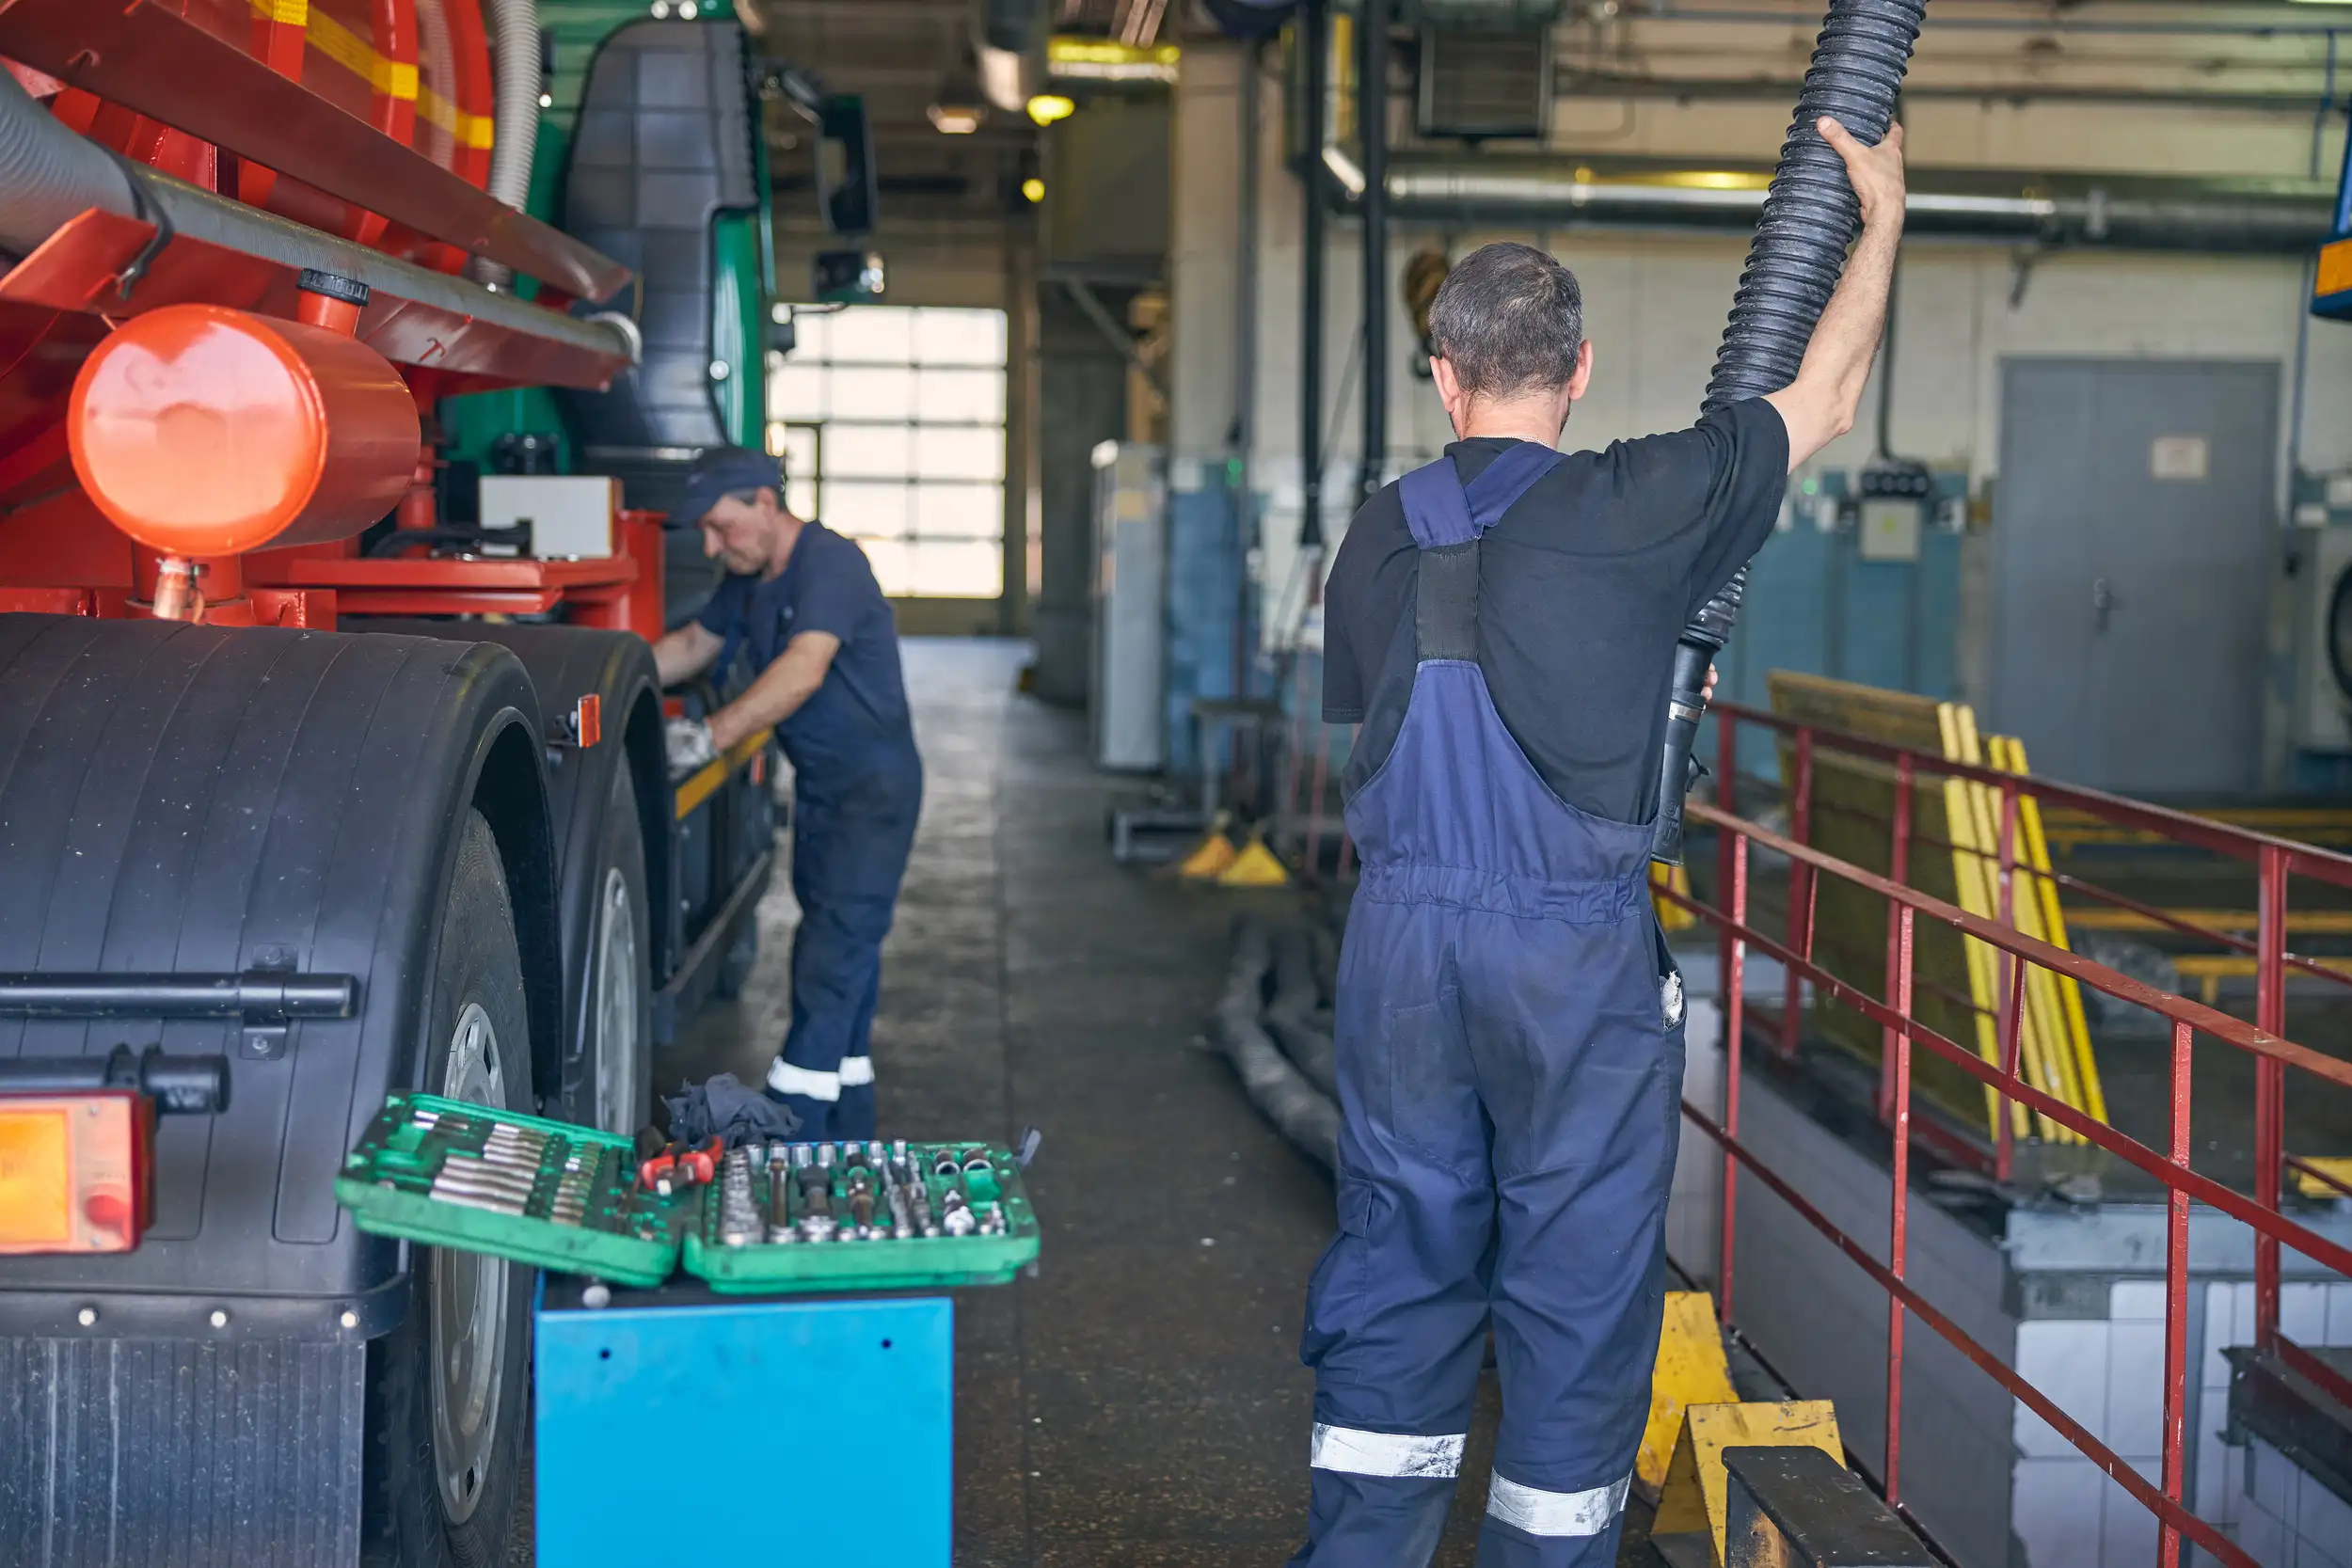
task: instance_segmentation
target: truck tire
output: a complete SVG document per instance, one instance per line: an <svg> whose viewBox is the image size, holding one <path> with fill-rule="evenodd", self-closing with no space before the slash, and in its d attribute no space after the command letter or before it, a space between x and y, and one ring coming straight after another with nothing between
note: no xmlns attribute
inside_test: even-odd
<svg viewBox="0 0 2352 1568"><path fill-rule="evenodd" d="M673 893L666 842L648 837L669 804L661 788L659 679L648 644L632 634L581 626L499 623L435 623L393 618L351 623L370 634L479 639L507 648L527 669L545 713L565 716L590 696L600 702L602 738L586 748L563 742L548 748L548 805L557 858L564 1026L559 1035L537 1040L536 1072L546 1115L630 1134L644 1122L656 991L671 962L667 926L654 921ZM634 977L614 975L604 958L633 949L637 968ZM601 1040L611 1035L621 1048L614 1065L604 1065Z"/></svg>
<svg viewBox="0 0 2352 1568"><path fill-rule="evenodd" d="M524 1483L532 1270L486 1257L418 1247L409 1308L395 1332L369 1346L367 1553L371 1568L492 1568L504 1563ZM497 841L481 812L469 809L442 916L425 1010L424 1085L449 1098L520 1112L530 1107L529 1027L519 947Z"/></svg>
<svg viewBox="0 0 2352 1568"><path fill-rule="evenodd" d="M597 910L592 929L586 1001L591 1022L585 1103L571 1108L572 1118L612 1132L632 1134L647 1123L650 1106L653 1038L653 990L648 961L651 938L643 821L629 768L612 767L610 793L603 811L596 870Z"/></svg>

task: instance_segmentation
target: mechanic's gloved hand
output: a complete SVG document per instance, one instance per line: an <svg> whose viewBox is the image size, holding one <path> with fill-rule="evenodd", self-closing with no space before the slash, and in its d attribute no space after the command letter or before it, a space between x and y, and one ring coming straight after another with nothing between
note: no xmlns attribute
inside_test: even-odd
<svg viewBox="0 0 2352 1568"><path fill-rule="evenodd" d="M707 721L681 717L668 720L665 726L665 741L669 766L673 773L688 772L703 768L717 758L719 752Z"/></svg>

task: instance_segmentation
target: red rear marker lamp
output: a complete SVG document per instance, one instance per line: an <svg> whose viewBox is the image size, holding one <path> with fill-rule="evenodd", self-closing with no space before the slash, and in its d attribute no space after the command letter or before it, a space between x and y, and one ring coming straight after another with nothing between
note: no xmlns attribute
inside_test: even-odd
<svg viewBox="0 0 2352 1568"><path fill-rule="evenodd" d="M0 1255L132 1251L151 1216L152 1104L135 1091L55 1095L0 1095Z"/></svg>
<svg viewBox="0 0 2352 1568"><path fill-rule="evenodd" d="M163 307L124 322L87 356L73 386L68 420L69 447L76 476L98 508L131 539L169 557L230 556L262 547L328 542L358 533L391 511L413 481L421 444L420 420L410 389L387 360L351 336L365 291L336 278L358 300L316 289L306 273L301 321L285 321L205 303Z"/></svg>
<svg viewBox="0 0 2352 1568"><path fill-rule="evenodd" d="M229 1102L229 1066L226 1056L167 1056L158 1046L135 1053L127 1045L118 1045L105 1056L0 1058L0 1255L131 1251L151 1221L153 1197L153 1117L160 1113L215 1115Z"/></svg>

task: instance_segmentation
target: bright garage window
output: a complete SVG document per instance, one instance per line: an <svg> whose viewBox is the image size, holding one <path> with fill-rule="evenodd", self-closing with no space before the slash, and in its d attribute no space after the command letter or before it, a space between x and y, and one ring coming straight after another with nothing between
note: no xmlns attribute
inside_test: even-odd
<svg viewBox="0 0 2352 1568"><path fill-rule="evenodd" d="M831 529L860 541L885 594L894 596L995 598L1002 593L1007 332L1005 312L995 309L856 305L834 314L799 316L796 352L771 372L770 447L787 459L792 502L811 508Z"/></svg>

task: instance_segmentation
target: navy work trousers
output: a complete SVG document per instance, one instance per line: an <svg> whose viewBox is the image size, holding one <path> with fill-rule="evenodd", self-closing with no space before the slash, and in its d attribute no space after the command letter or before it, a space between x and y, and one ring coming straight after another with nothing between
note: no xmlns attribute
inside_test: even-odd
<svg viewBox="0 0 2352 1568"><path fill-rule="evenodd" d="M803 1118L799 1138L872 1138L875 1134L875 1094L870 1036L879 995L882 943L890 930L921 807L921 766L910 747L904 757L850 786L802 791L796 800L791 884L802 913L792 950L791 1019L783 1049L769 1071L767 1085Z"/></svg>

